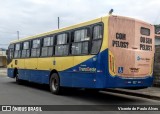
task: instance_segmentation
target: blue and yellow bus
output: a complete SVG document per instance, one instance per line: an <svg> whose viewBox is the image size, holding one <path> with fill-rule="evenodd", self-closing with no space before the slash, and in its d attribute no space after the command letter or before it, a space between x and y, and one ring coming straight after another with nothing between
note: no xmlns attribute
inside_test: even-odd
<svg viewBox="0 0 160 114"><path fill-rule="evenodd" d="M26 38L11 42L8 48L8 76L15 79L19 83L23 80L43 84L49 84L51 92L55 94L59 94L62 90L63 87L83 88L94 89L117 88L143 88L151 86L153 81L152 70L154 55L154 26L145 22L131 18L119 16L109 15L86 22L85 22L68 27L55 30L37 35L31 36Z"/></svg>

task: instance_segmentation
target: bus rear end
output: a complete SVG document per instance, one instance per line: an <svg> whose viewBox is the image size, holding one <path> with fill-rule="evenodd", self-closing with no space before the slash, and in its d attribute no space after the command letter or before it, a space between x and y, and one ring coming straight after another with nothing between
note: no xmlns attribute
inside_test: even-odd
<svg viewBox="0 0 160 114"><path fill-rule="evenodd" d="M152 75L153 62L154 56L154 27L151 25L147 23L137 20L129 18L117 16L110 16L109 19L109 48L108 52L109 52L108 56L109 66L109 77L110 77L108 81L110 87L122 87L126 88L135 87L148 87L152 85L153 78Z"/></svg>

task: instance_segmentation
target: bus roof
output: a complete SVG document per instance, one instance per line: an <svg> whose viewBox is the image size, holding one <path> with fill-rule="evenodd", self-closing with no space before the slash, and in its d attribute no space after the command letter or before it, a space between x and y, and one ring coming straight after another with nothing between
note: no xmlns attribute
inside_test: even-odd
<svg viewBox="0 0 160 114"><path fill-rule="evenodd" d="M77 24L71 26L58 29L47 32L46 32L39 34L31 36L17 40L12 41L11 43L15 43L20 42L27 40L28 40L41 37L56 33L59 33L65 31L74 29L79 27L86 26L92 24L97 23L102 21L102 16L101 18L93 19L94 20L84 22ZM108 17L107 15L106 17Z"/></svg>
<svg viewBox="0 0 160 114"><path fill-rule="evenodd" d="M85 26L96 23L101 22L102 22L102 18L108 18L110 16L118 17L119 18L123 18L131 20L139 21L139 22L148 24L150 24L143 21L136 19L128 17L122 16L112 15L108 15L103 17L98 18L88 21L77 24L70 26L54 30L47 32L46 32L39 34L31 36L28 36L28 37L17 40L12 41L11 43L15 43L24 41L32 39L38 38L52 34L59 33L65 31L74 29L80 27Z"/></svg>

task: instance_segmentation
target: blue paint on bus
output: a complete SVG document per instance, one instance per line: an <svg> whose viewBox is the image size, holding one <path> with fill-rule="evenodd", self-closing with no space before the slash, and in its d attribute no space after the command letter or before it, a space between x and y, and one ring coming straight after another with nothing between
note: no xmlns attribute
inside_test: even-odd
<svg viewBox="0 0 160 114"><path fill-rule="evenodd" d="M67 69L63 71L58 72L60 77L60 84L61 86L70 87L89 88L97 88L101 89L106 88L117 88L136 87L147 87L152 86L153 78L153 76L147 76L143 78L135 78L131 79L127 78L126 79L122 77L118 76L111 76L109 72L108 61L108 49L107 49L96 55L88 60L81 63L71 68ZM19 77L20 79L43 84L49 84L50 72L52 71L42 70L38 70L22 69L18 69ZM14 77L13 73L14 69L8 68L8 76L12 78L14 78Z"/></svg>

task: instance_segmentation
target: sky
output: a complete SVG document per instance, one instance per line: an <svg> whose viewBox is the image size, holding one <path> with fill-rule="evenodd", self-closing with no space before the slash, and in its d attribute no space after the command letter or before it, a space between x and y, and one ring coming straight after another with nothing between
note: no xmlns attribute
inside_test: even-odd
<svg viewBox="0 0 160 114"><path fill-rule="evenodd" d="M72 25L78 23L86 21L99 17L107 15L110 9L114 9L113 15L118 15L130 17L142 20L148 22L152 24L160 24L160 1L158 0L0 0L0 48L7 48L8 44L12 41L16 39L17 39L17 31L19 31L19 37L22 38L33 35L57 29L57 17L60 17L60 28Z"/></svg>

